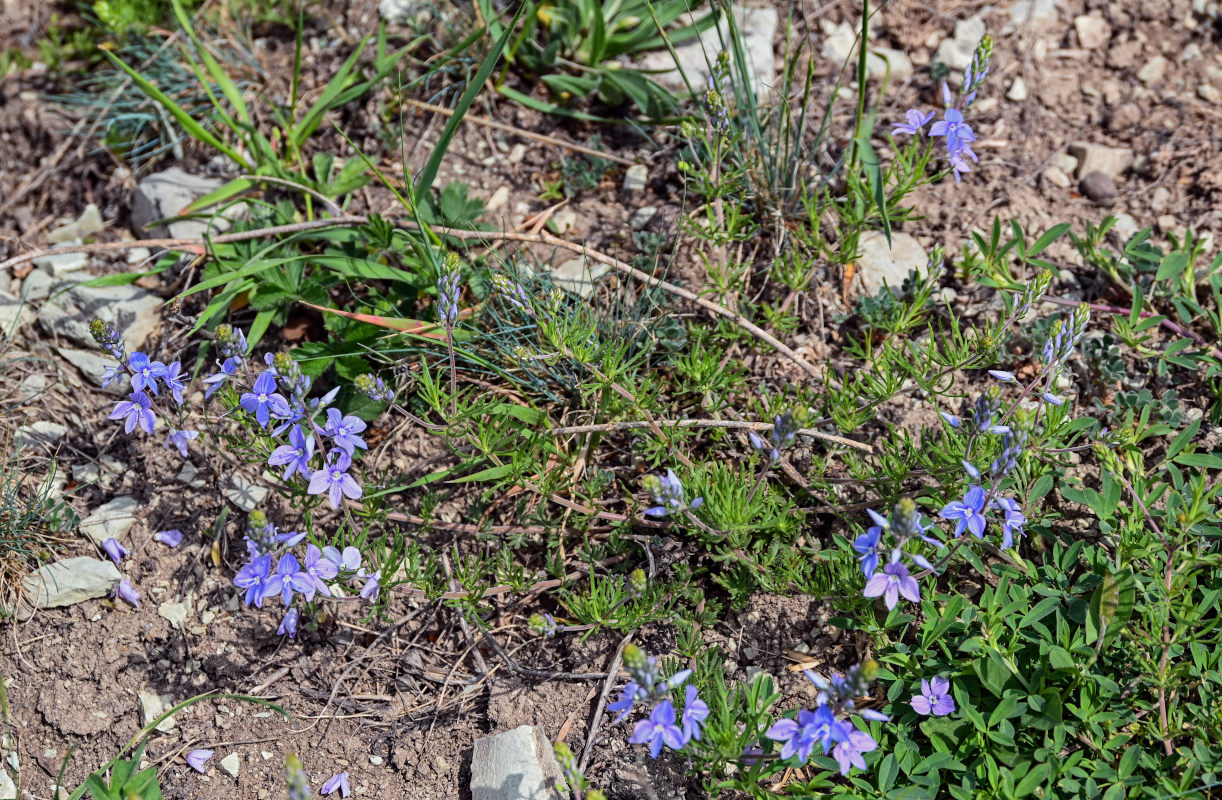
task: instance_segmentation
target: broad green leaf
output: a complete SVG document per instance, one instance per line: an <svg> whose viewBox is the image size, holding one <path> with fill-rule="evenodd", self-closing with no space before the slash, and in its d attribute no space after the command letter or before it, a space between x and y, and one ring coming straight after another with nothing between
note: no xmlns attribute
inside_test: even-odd
<svg viewBox="0 0 1222 800"><path fill-rule="evenodd" d="M1124 627L1132 613L1136 595L1136 582L1131 571L1126 568L1118 572L1106 574L1093 593L1090 602L1087 630L1088 640L1095 644L1102 639L1101 646L1105 646L1111 642Z"/></svg>
<svg viewBox="0 0 1222 800"><path fill-rule="evenodd" d="M1071 227L1069 223L1061 223L1046 231L1028 250L1027 257L1031 258L1037 255L1062 236L1069 231Z"/></svg>

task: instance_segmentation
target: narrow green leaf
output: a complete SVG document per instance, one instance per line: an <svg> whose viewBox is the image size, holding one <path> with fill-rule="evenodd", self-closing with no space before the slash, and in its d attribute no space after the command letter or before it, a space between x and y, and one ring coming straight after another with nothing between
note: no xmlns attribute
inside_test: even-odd
<svg viewBox="0 0 1222 800"><path fill-rule="evenodd" d="M514 468L512 462L485 469L471 475L465 476L449 482L452 483L481 482L488 481L495 481L513 474Z"/></svg>
<svg viewBox="0 0 1222 800"><path fill-rule="evenodd" d="M1222 469L1222 456L1202 453L1185 453L1177 456L1172 460L1176 463L1184 466L1210 469Z"/></svg>
<svg viewBox="0 0 1222 800"><path fill-rule="evenodd" d="M876 207L880 215L884 234L890 248L892 241L892 231L887 209L887 203L884 188L882 172L879 159L867 136L863 135L856 139L862 164L866 171L868 181Z"/></svg>
<svg viewBox="0 0 1222 800"><path fill-rule="evenodd" d="M1047 231L1041 236L1036 241L1027 251L1027 258L1033 258L1062 236L1069 231L1071 227L1069 223L1060 223Z"/></svg>

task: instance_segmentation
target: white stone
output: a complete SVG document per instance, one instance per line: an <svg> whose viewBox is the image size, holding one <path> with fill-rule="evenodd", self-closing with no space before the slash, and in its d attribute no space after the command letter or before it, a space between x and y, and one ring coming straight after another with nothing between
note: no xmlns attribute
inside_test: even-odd
<svg viewBox="0 0 1222 800"><path fill-rule="evenodd" d="M1115 232L1120 236L1122 240L1127 241L1139 231L1141 227L1134 217L1127 213L1121 213L1116 215L1116 221L1112 229Z"/></svg>
<svg viewBox="0 0 1222 800"><path fill-rule="evenodd" d="M53 278L62 276L67 273L81 271L89 265L89 257L87 253L81 252L71 252L69 253L53 253L33 259L33 264Z"/></svg>
<svg viewBox="0 0 1222 800"><path fill-rule="evenodd" d="M27 303L40 300L45 300L50 294L55 282L51 277L41 270L34 270L22 281L19 294Z"/></svg>
<svg viewBox="0 0 1222 800"><path fill-rule="evenodd" d="M647 185L649 175L648 168L644 165L640 164L636 164L631 166L626 170L623 181L623 189L626 191L637 192L644 191Z"/></svg>
<svg viewBox="0 0 1222 800"><path fill-rule="evenodd" d="M111 561L84 557L77 557L45 565L23 580L25 599L35 608L47 608L67 606L88 600L107 596L121 576L116 567Z"/></svg>
<svg viewBox="0 0 1222 800"><path fill-rule="evenodd" d="M860 255L857 260L857 271L855 277L858 287L870 296L876 295L883 287L885 281L893 291L897 293L912 269L916 269L923 274L928 267L928 254L915 238L905 233L893 233L890 247L883 233L870 230L862 235L859 242Z"/></svg>
<svg viewBox="0 0 1222 800"><path fill-rule="evenodd" d="M206 233L222 233L231 227L232 221L243 217L248 212L245 204L239 203L219 211L215 207L203 210L208 216L171 222L148 229L149 225L162 219L176 216L195 201L224 185L224 180L192 175L177 167L172 168L147 176L138 184L132 200L131 223L135 233L142 237L160 238L164 237L185 238L202 236Z"/></svg>
<svg viewBox="0 0 1222 800"><path fill-rule="evenodd" d="M657 70L650 77L664 86L675 90L686 91L688 83L699 93L707 88L710 75L709 64L716 63L718 54L723 48L722 42L730 42L728 21L722 20L717 26L711 26L698 37L676 45L674 56L667 50L659 50L644 55L637 66L646 70ZM777 8L733 4L732 10L741 39L747 62L748 73L757 98L766 98L773 90L775 82L773 42L776 35L779 18ZM702 9L697 15L689 13L676 22L687 26L707 13Z"/></svg>
<svg viewBox="0 0 1222 800"><path fill-rule="evenodd" d="M826 35L821 53L838 69L849 64L855 75L855 64L853 60L857 51L857 28L844 22L837 24L828 23L824 29ZM872 79L881 79L890 72L890 80L895 81L902 81L914 75L914 66L905 52L891 48L870 45L867 57L867 76Z"/></svg>
<svg viewBox="0 0 1222 800"><path fill-rule="evenodd" d="M510 198L510 191L508 186L502 186L495 191L489 199L486 205L487 212L496 212L507 206Z"/></svg>
<svg viewBox="0 0 1222 800"><path fill-rule="evenodd" d="M1077 16L1074 21L1074 26L1078 36L1079 43L1083 49L1092 50L1104 47L1109 41L1111 37L1111 29L1106 20L1095 14Z"/></svg>
<svg viewBox="0 0 1222 800"><path fill-rule="evenodd" d="M1016 28L1029 21L1041 27L1055 23L1058 19L1056 5L1056 0L1020 0L1010 7L1011 25Z"/></svg>
<svg viewBox="0 0 1222 800"><path fill-rule="evenodd" d="M476 739L473 750L470 787L472 800L564 800L565 796L557 787L563 783L563 776L555 759L552 746L541 729L533 726L522 726L511 731Z"/></svg>
<svg viewBox="0 0 1222 800"><path fill-rule="evenodd" d="M171 602L167 601L159 605L158 612L159 615L170 622L175 629L180 629L189 615L189 610L186 605L181 602Z"/></svg>
<svg viewBox="0 0 1222 800"><path fill-rule="evenodd" d="M1167 59L1161 55L1157 55L1150 59L1141 69L1137 74L1138 79L1142 82L1148 84L1159 83L1164 77L1169 63Z"/></svg>
<svg viewBox="0 0 1222 800"><path fill-rule="evenodd" d="M1051 183L1060 188L1065 189L1069 188L1071 184L1069 177L1058 166L1050 166L1043 171L1044 177Z"/></svg>
<svg viewBox="0 0 1222 800"><path fill-rule="evenodd" d="M965 20L961 20L956 23L954 38L944 40L939 44L936 55L936 60L955 70L964 70L969 66L976 47L987 31L982 15L978 15Z"/></svg>
<svg viewBox="0 0 1222 800"><path fill-rule="evenodd" d="M594 291L594 281L608 273L612 269L608 265L596 262L591 263L581 255L565 262L554 268L551 274L552 282L558 287L564 290L578 295L583 298L588 298Z"/></svg>
<svg viewBox="0 0 1222 800"><path fill-rule="evenodd" d="M1068 153L1078 159L1076 176L1079 180L1084 176L1093 172L1100 172L1114 179L1118 177L1134 163L1134 152L1128 148L1116 148L1085 142L1076 142L1068 145Z"/></svg>
<svg viewBox="0 0 1222 800"><path fill-rule="evenodd" d="M1215 105L1222 104L1222 91L1210 84L1200 84L1197 88L1197 93L1200 98L1205 101Z"/></svg>
<svg viewBox="0 0 1222 800"><path fill-rule="evenodd" d="M230 476L229 485L223 491L224 496L245 512L250 512L260 505L270 492L269 488L261 484L249 481L239 473L235 473Z"/></svg>
<svg viewBox="0 0 1222 800"><path fill-rule="evenodd" d="M104 229L104 221L98 207L92 203L87 205L80 217L73 222L53 230L48 234L47 239L52 244L66 243L77 239L78 244L81 239L99 232Z"/></svg>
<svg viewBox="0 0 1222 800"><path fill-rule="evenodd" d="M0 800L17 800L18 794L17 788L12 779L9 775L7 769L0 767Z"/></svg>
<svg viewBox="0 0 1222 800"><path fill-rule="evenodd" d="M16 442L19 446L39 446L50 447L57 443L67 432L67 427L59 423L48 421L38 421L20 428L17 433Z"/></svg>
<svg viewBox="0 0 1222 800"><path fill-rule="evenodd" d="M1006 96L1010 101L1020 102L1025 100L1029 97L1028 87L1020 75L1014 79Z"/></svg>
<svg viewBox="0 0 1222 800"><path fill-rule="evenodd" d="M396 24L409 24L423 15L428 16L430 6L421 3L416 0L380 0L378 5L379 15L386 22Z"/></svg>
<svg viewBox="0 0 1222 800"><path fill-rule="evenodd" d="M240 756L236 753L232 753L224 757L220 762L220 768L234 779L238 778L240 767Z"/></svg>
<svg viewBox="0 0 1222 800"><path fill-rule="evenodd" d="M99 546L108 538L120 538L130 530L136 521L136 513L139 508L139 503L134 497L125 496L114 499L97 509L79 524L81 531L90 537Z"/></svg>
<svg viewBox="0 0 1222 800"><path fill-rule="evenodd" d="M1184 47L1179 56L1179 60L1183 63L1199 60L1204 56L1200 45L1195 42L1190 42Z"/></svg>
<svg viewBox="0 0 1222 800"><path fill-rule="evenodd" d="M653 206L645 206L634 212L630 219L630 226L635 230L640 230L647 226L657 213L658 209Z"/></svg>
<svg viewBox="0 0 1222 800"><path fill-rule="evenodd" d="M147 726L175 704L173 696L168 694L159 694L154 692L140 691L138 695L141 704L142 714L142 725ZM155 730L163 733L172 731L175 726L174 717L170 716L156 726Z"/></svg>

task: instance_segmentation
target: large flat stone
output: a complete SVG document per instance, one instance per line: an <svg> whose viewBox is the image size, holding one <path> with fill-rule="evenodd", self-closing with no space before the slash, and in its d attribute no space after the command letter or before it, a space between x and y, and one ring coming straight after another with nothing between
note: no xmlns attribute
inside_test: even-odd
<svg viewBox="0 0 1222 800"><path fill-rule="evenodd" d="M715 64L719 52L724 49L731 51L728 22L724 19L716 26L712 26L695 39L676 46L674 56L667 50L651 52L642 57L638 66L644 69L660 71L650 77L668 88L684 91L688 87L683 78L684 74L697 93L707 89L710 75L709 64ZM735 4L733 8L737 27L742 37L751 83L757 98L766 99L774 89L775 77L773 43L778 24L778 11L771 7L755 7ZM688 14L683 24L689 24L699 17Z"/></svg>
<svg viewBox="0 0 1222 800"><path fill-rule="evenodd" d="M911 270L915 269L923 275L928 265L928 254L915 238L905 233L893 233L890 247L883 233L871 231L861 235L859 242L860 255L856 262L858 267L855 280L859 287L871 296L876 295L886 283L894 293L898 293Z"/></svg>
<svg viewBox="0 0 1222 800"><path fill-rule="evenodd" d="M177 167L150 175L140 181L133 196L131 212L131 225L138 236L156 238L192 238L210 234L222 233L230 228L233 220L241 218L247 211L245 204L236 204L218 213L202 218L177 220L149 228L153 223L179 215L189 205L225 184L224 180L193 175Z"/></svg>
<svg viewBox="0 0 1222 800"><path fill-rule="evenodd" d="M58 337L67 338L87 349L97 347L89 330L89 323L95 318L100 318L112 325L122 338L130 352L139 349L160 324L160 308L163 303L161 298L145 290L132 286L86 287L74 286L59 294L66 283L52 288L52 295L43 306L38 315L39 324L48 332ZM89 276L79 273L72 273L68 279L75 283Z"/></svg>
<svg viewBox="0 0 1222 800"><path fill-rule="evenodd" d="M471 787L472 800L565 800L567 794L561 792L557 786L563 785L563 776L556 761L551 744L540 728L533 726L522 726L510 731L477 739L473 749Z"/></svg>
<svg viewBox="0 0 1222 800"><path fill-rule="evenodd" d="M86 557L77 557L45 565L22 581L26 601L36 608L47 608L68 606L91 599L106 597L121 576L113 562Z"/></svg>
<svg viewBox="0 0 1222 800"><path fill-rule="evenodd" d="M80 530L90 537L99 546L108 538L119 539L129 531L136 521L136 514L139 508L139 503L134 497L125 496L114 499L100 507L80 523Z"/></svg>

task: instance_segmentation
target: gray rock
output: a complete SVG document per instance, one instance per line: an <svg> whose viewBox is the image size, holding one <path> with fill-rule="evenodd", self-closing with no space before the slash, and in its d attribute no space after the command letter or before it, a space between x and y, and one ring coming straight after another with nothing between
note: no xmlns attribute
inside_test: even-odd
<svg viewBox="0 0 1222 800"><path fill-rule="evenodd" d="M904 52L890 48L870 45L867 51L867 74L870 79L879 79L887 75L890 69L891 81L904 81L914 74L913 64ZM838 68L853 60L857 51L857 30L854 26L844 22L836 24L824 21L823 30L825 37L821 53Z"/></svg>
<svg viewBox="0 0 1222 800"><path fill-rule="evenodd" d="M18 794L17 788L12 779L9 775L7 769L0 767L0 800L18 800Z"/></svg>
<svg viewBox="0 0 1222 800"><path fill-rule="evenodd" d="M1078 35L1078 40L1081 47L1088 50L1094 50L1104 47L1109 41L1111 37L1111 30L1107 21L1095 14L1077 16L1074 21L1074 27Z"/></svg>
<svg viewBox="0 0 1222 800"><path fill-rule="evenodd" d="M90 537L99 546L108 538L119 538L125 535L135 523L139 503L134 497L124 496L114 499L99 508L80 523L80 530Z"/></svg>
<svg viewBox="0 0 1222 800"><path fill-rule="evenodd" d="M622 186L625 191L636 192L644 191L647 185L649 174L648 169L645 165L639 164L628 167L625 173Z"/></svg>
<svg viewBox="0 0 1222 800"><path fill-rule="evenodd" d="M1122 240L1126 242L1134 236L1141 228L1138 222L1129 213L1121 213L1116 215L1116 221L1112 229Z"/></svg>
<svg viewBox="0 0 1222 800"><path fill-rule="evenodd" d="M60 277L66 273L81 271L89 265L89 257L87 253L79 252L72 252L68 253L53 253L33 259L33 264L53 278ZM73 243L79 244L79 241Z"/></svg>
<svg viewBox="0 0 1222 800"><path fill-rule="evenodd" d="M57 347L56 351L69 363L73 365L83 376L89 380L89 384L98 388L110 394L126 396L127 390L127 385L124 381L120 380L111 383L109 387L102 388L102 377L106 368L116 366L117 362L112 358L96 349L89 350L61 347Z"/></svg>
<svg viewBox="0 0 1222 800"><path fill-rule="evenodd" d="M41 270L34 270L22 282L18 293L27 303L46 299L50 294L56 282L51 277Z"/></svg>
<svg viewBox="0 0 1222 800"><path fill-rule="evenodd" d="M240 756L236 753L231 753L221 760L219 766L228 775L235 779L238 777L240 768Z"/></svg>
<svg viewBox="0 0 1222 800"><path fill-rule="evenodd" d="M224 496L245 512L249 513L260 505L270 492L269 488L261 484L249 481L239 473L235 473L230 476L229 484L223 491Z"/></svg>
<svg viewBox="0 0 1222 800"><path fill-rule="evenodd" d="M35 608L48 608L68 606L88 600L107 596L121 576L113 562L86 557L77 557L45 565L23 580L25 599Z"/></svg>
<svg viewBox="0 0 1222 800"><path fill-rule="evenodd" d="M140 236L153 238L176 237L198 237L209 233L213 234L222 233L230 228L233 221L247 214L246 204L235 204L220 211L214 207L203 211L210 213L208 217L175 221L149 229L150 225L162 219L176 216L193 202L224 185L227 181L192 175L175 166L144 178L138 185L132 200L131 221L135 233Z"/></svg>
<svg viewBox="0 0 1222 800"><path fill-rule="evenodd" d="M586 299L594 292L594 281L608 273L612 269L608 265L595 262L590 264L585 257L580 256L568 260L553 269L551 276L552 281L557 287Z"/></svg>
<svg viewBox="0 0 1222 800"><path fill-rule="evenodd" d="M1138 79L1145 84L1152 84L1160 82L1164 77L1169 63L1167 59L1161 55L1157 55L1150 59L1141 69L1137 74Z"/></svg>
<svg viewBox="0 0 1222 800"><path fill-rule="evenodd" d="M5 292L0 292L0 332L9 335L14 335L28 322L33 318L34 314L28 303L20 298L11 295Z"/></svg>
<svg viewBox="0 0 1222 800"><path fill-rule="evenodd" d="M1114 200L1118 192L1114 181L1108 175L1095 171L1086 174L1079 182L1079 189L1083 195L1100 204L1106 204Z"/></svg>
<svg viewBox="0 0 1222 800"><path fill-rule="evenodd" d="M198 476L198 470L190 461L184 462L176 478L177 480L193 488L203 488L208 485L206 480Z"/></svg>
<svg viewBox="0 0 1222 800"><path fill-rule="evenodd" d="M658 71L650 77L666 87L685 92L688 84L683 80L684 74L697 93L707 88L710 75L709 64L715 63L723 42L729 42L728 22L723 20L716 26L711 26L697 38L676 46L674 56L667 50L659 50L644 55L638 63L642 69ZM773 42L778 28L778 11L771 7L756 7L734 4L732 8L737 28L741 36L752 86L757 98L765 98L772 91L775 81ZM679 21L688 25L700 17L688 14Z"/></svg>
<svg viewBox="0 0 1222 800"><path fill-rule="evenodd" d="M1010 101L1020 102L1025 100L1029 97L1029 92L1025 82L1020 75L1014 79L1006 96Z"/></svg>
<svg viewBox="0 0 1222 800"><path fill-rule="evenodd" d="M1222 91L1211 84L1199 84L1196 91L1198 96L1203 100L1209 103L1216 105L1222 104Z"/></svg>
<svg viewBox="0 0 1222 800"><path fill-rule="evenodd" d="M1011 24L1015 28L1029 22L1041 27L1053 24L1058 20L1056 0L1018 0L1010 9Z"/></svg>
<svg viewBox="0 0 1222 800"><path fill-rule="evenodd" d="M1074 142L1067 147L1069 154L1078 159L1077 176L1080 179L1092 172L1099 172L1113 179L1117 178L1134 163L1134 152L1128 148L1116 148L1085 142Z"/></svg>
<svg viewBox="0 0 1222 800"><path fill-rule="evenodd" d="M986 26L981 14L968 19L957 21L954 38L943 40L939 45L935 56L936 60L955 70L964 70L970 65L973 53L977 45L986 32Z"/></svg>
<svg viewBox="0 0 1222 800"><path fill-rule="evenodd" d="M470 784L472 800L563 800L567 796L557 788L563 784L563 776L555 759L552 747L541 728L531 726L522 726L511 731L476 739L474 744Z"/></svg>
<svg viewBox="0 0 1222 800"><path fill-rule="evenodd" d="M48 234L47 238L50 243L57 244L80 240L99 232L104 229L104 221L98 207L92 203L87 205L80 217L73 222L55 229Z"/></svg>
<svg viewBox="0 0 1222 800"><path fill-rule="evenodd" d="M142 725L147 726L175 704L173 696L168 694L159 694L152 692L140 691L138 695L141 706ZM172 731L176 725L172 715L157 725L155 730L164 733Z"/></svg>
<svg viewBox="0 0 1222 800"><path fill-rule="evenodd" d="M72 340L86 349L97 347L89 330L89 323L95 318L100 318L112 325L122 338L130 351L138 350L160 323L159 311L163 301L154 294L134 286L88 287L74 286L45 302L38 316L39 324L49 333ZM77 273L67 277L67 285L80 282L77 278L87 277ZM62 286L55 286L54 290L58 292Z"/></svg>
<svg viewBox="0 0 1222 800"><path fill-rule="evenodd" d="M645 206L635 211L630 219L630 226L635 230L640 230L646 227L656 214L658 210L656 206Z"/></svg>
<svg viewBox="0 0 1222 800"><path fill-rule="evenodd" d="M158 615L170 622L175 629L180 629L185 622L189 615L189 609L187 605L182 602L172 602L168 601L160 604L158 611Z"/></svg>
<svg viewBox="0 0 1222 800"><path fill-rule="evenodd" d="M48 421L38 421L22 427L17 431L16 442L19 446L28 446L53 447L67 432L67 427L59 423Z"/></svg>
<svg viewBox="0 0 1222 800"><path fill-rule="evenodd" d="M857 270L855 278L860 289L872 296L882 289L885 281L893 291L898 291L911 270L915 269L924 274L928 264L928 254L915 238L905 233L893 233L891 247L881 232L871 231L862 235L859 242L860 255L857 260Z"/></svg>

